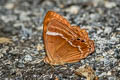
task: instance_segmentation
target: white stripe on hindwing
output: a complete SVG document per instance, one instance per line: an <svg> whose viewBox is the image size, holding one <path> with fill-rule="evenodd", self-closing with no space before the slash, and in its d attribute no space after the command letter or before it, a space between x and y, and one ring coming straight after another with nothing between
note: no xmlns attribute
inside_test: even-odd
<svg viewBox="0 0 120 80"><path fill-rule="evenodd" d="M54 32L47 31L46 34L48 35L55 36L60 35L58 36L62 36L64 35Z"/></svg>

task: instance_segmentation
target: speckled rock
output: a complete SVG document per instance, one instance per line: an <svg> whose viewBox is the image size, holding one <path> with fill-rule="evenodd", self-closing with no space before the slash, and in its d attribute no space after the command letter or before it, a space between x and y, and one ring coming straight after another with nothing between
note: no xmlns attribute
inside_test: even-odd
<svg viewBox="0 0 120 80"><path fill-rule="evenodd" d="M99 78L99 80L119 80L120 78L120 24L120 0L0 0L0 37L6 37L12 40L13 44L0 44L0 80L36 80L34 79L43 80L53 80L57 77L60 80L85 80L85 78L83 77L77 76L74 74L74 70L81 66L86 65L88 65L92 67L96 74ZM89 35L90 39L94 40L95 44L95 52L87 57L88 58L83 59L76 63L68 64L61 66L54 66L54 67L48 64L44 63L43 59L45 58L46 53L44 49L43 38L42 34L43 32L43 20L45 15L48 10L52 10L62 15L69 20L72 25L76 25L86 29Z"/></svg>

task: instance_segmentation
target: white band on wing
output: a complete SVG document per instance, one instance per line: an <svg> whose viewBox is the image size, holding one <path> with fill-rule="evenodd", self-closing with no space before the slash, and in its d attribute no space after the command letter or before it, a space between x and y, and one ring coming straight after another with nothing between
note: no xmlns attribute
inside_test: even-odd
<svg viewBox="0 0 120 80"><path fill-rule="evenodd" d="M81 49L80 46L76 46L71 43L73 42L67 41L69 40L62 35L62 34L54 32L47 31L46 34L49 35L54 36L58 36L58 35L62 37L64 39L71 45L74 47L78 47L79 51L83 52L82 51Z"/></svg>
<svg viewBox="0 0 120 80"><path fill-rule="evenodd" d="M62 34L54 32L51 32L47 31L46 34L49 35L58 36L56 35L63 36Z"/></svg>

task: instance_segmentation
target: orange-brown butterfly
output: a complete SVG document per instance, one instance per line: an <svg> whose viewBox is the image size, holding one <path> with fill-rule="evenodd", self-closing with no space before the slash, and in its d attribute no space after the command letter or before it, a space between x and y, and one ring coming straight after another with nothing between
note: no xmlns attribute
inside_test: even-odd
<svg viewBox="0 0 120 80"><path fill-rule="evenodd" d="M64 18L60 15L53 11L48 11L44 19L43 26L44 24L43 31L43 35L45 48L47 55L44 59L44 61L52 65L62 65L66 63L71 63L80 61L80 59L82 59L86 57L91 53L94 51L94 41L89 39L88 34L84 29L80 29L80 27L76 26L71 26L69 22Z"/></svg>

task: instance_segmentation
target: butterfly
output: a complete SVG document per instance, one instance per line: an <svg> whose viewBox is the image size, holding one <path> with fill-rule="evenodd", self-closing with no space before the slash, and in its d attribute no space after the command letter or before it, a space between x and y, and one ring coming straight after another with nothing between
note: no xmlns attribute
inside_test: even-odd
<svg viewBox="0 0 120 80"><path fill-rule="evenodd" d="M72 63L77 62L84 58L85 58L95 50L94 45L94 41L89 39L88 34L85 29L80 29L80 27L78 26L71 26L70 24L65 18L53 11L48 11L44 19L43 24L43 36L45 48L47 54L45 58L44 57L44 62L49 64L52 65L62 65L68 63Z"/></svg>

